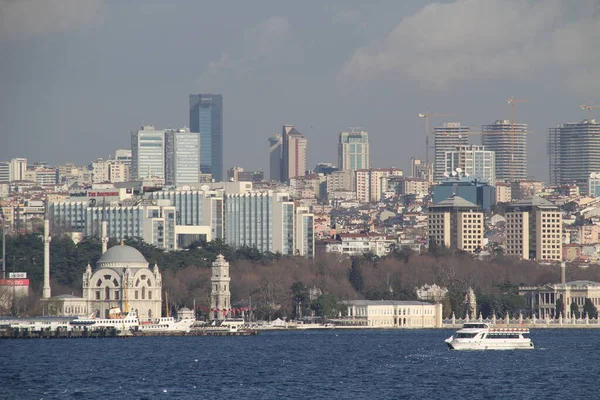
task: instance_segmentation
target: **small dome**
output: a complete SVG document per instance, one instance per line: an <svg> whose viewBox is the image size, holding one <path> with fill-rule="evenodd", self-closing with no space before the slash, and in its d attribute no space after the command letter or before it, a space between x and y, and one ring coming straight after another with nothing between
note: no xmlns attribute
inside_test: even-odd
<svg viewBox="0 0 600 400"><path fill-rule="evenodd" d="M97 267L109 267L117 265L119 266L142 267L148 267L148 263L144 256L136 249L130 246L124 245L118 245L110 248L101 256L97 263Z"/></svg>

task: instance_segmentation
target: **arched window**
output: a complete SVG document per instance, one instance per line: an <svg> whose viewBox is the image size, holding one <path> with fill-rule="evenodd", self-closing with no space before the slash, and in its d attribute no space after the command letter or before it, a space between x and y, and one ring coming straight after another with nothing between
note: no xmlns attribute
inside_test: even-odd
<svg viewBox="0 0 600 400"><path fill-rule="evenodd" d="M148 311L148 319L151 319L152 317L152 311L150 308Z"/></svg>
<svg viewBox="0 0 600 400"><path fill-rule="evenodd" d="M148 299L151 300L152 300L152 290L149 290L148 293Z"/></svg>
<svg viewBox="0 0 600 400"><path fill-rule="evenodd" d="M107 285L107 287L105 287L105 298L106 300L110 300L110 289Z"/></svg>
<svg viewBox="0 0 600 400"><path fill-rule="evenodd" d="M143 286L142 289L141 296L142 300L145 300L146 290L145 286L144 288Z"/></svg>
<svg viewBox="0 0 600 400"><path fill-rule="evenodd" d="M102 280L100 277L97 282L96 286L99 286L97 287L101 286L102 282Z"/></svg>

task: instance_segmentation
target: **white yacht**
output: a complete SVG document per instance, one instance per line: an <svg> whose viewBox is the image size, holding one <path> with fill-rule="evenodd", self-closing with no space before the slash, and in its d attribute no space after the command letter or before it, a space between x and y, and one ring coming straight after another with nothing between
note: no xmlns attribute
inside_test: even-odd
<svg viewBox="0 0 600 400"><path fill-rule="evenodd" d="M491 328L490 324L479 322L474 322L470 323L465 323L462 328L449 338L444 340L450 349L461 350L505 350L528 349L533 349L534 345L529 337L529 328Z"/></svg>

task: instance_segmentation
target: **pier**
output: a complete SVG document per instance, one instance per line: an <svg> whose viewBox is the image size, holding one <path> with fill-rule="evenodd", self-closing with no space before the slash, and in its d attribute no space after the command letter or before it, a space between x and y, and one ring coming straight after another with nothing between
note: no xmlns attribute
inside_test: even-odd
<svg viewBox="0 0 600 400"><path fill-rule="evenodd" d="M146 337L158 337L175 336L179 337L188 336L253 336L258 334L258 330L249 329L236 331L207 329L196 329L189 332L166 331L162 332L122 331L111 329L89 330L50 330L34 331L26 329L10 328L11 329L0 330L0 339L60 339L115 338Z"/></svg>

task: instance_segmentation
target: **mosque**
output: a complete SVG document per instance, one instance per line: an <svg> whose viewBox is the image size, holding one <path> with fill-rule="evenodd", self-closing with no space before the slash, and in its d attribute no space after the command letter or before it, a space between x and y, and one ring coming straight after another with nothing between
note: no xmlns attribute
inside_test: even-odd
<svg viewBox="0 0 600 400"><path fill-rule="evenodd" d="M44 276L43 301L47 314L67 316L88 316L93 315L103 318L108 318L110 308L119 308L124 311L136 312L140 320L143 321L161 317L162 297L162 276L156 263L151 269L148 262L137 249L123 244L107 248L108 239L106 235L106 226L103 226L103 252L94 269L88 264L83 276L82 297L68 295L50 296L49 275L49 246L50 242L49 227L46 222L44 237L45 252L44 257Z"/></svg>

